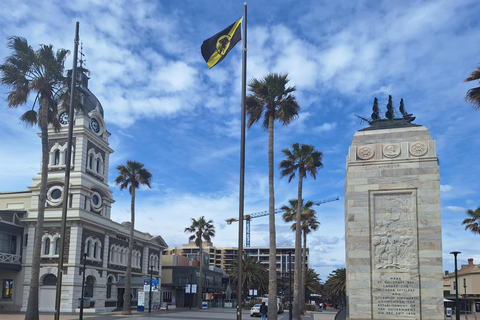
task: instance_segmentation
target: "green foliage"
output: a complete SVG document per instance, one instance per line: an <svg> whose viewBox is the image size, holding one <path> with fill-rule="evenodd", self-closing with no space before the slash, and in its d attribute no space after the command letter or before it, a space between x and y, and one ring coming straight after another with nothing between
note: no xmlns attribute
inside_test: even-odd
<svg viewBox="0 0 480 320"><path fill-rule="evenodd" d="M471 103L473 107L477 110L480 110L480 87L475 87L468 90L465 99L466 101ZM464 82L468 82L478 80L480 84L480 66L478 66L477 69L472 72L468 78L464 80Z"/></svg>
<svg viewBox="0 0 480 320"><path fill-rule="evenodd" d="M472 209L467 210L466 213L470 218L467 218L463 220L462 225L465 225L465 230L469 230L473 233L476 234L480 234L480 207L478 207L474 210L470 210Z"/></svg>
<svg viewBox="0 0 480 320"><path fill-rule="evenodd" d="M292 150L287 149L283 149L282 152L286 158L285 160L281 161L279 168L281 171L281 177L289 176L289 183L294 178L297 172L301 178L305 178L308 172L316 180L317 168L323 168L322 158L324 153L315 150L314 145L307 145L296 143L292 144Z"/></svg>
<svg viewBox="0 0 480 320"><path fill-rule="evenodd" d="M242 286L247 293L249 289L256 289L262 292L268 292L268 270L255 258L244 253L242 257ZM238 267L238 262L236 259L233 263L230 273L232 280L238 281L239 268Z"/></svg>
<svg viewBox="0 0 480 320"><path fill-rule="evenodd" d="M344 295L346 290L346 269L344 268L340 268L335 270L329 275L329 276L325 284L324 285L324 294L337 295Z"/></svg>
<svg viewBox="0 0 480 320"><path fill-rule="evenodd" d="M185 228L184 232L194 233L189 237L189 241L194 240L196 245L201 249L203 240L211 241L211 238L215 236L215 229L213 225L213 221L211 220L206 221L203 215L198 220L191 218L193 224L189 227ZM201 258L198 259L201 261Z"/></svg>
<svg viewBox="0 0 480 320"><path fill-rule="evenodd" d="M261 119L263 113L264 115L263 126L268 129L269 117L272 116L274 120L280 120L283 125L287 125L293 121L298 117L298 112L300 108L293 93L297 88L287 86L289 81L288 74L283 74L271 73L261 79L254 79L250 81L249 88L252 93L246 100L248 118L248 128Z"/></svg>
<svg viewBox="0 0 480 320"><path fill-rule="evenodd" d="M118 169L120 175L115 179L115 183L120 186L120 190L128 188L131 195L133 193L133 189L138 189L140 185L146 185L151 189L151 185L152 175L148 169L143 168L144 164L134 161L127 161L127 166L121 165L117 166L117 171Z"/></svg>

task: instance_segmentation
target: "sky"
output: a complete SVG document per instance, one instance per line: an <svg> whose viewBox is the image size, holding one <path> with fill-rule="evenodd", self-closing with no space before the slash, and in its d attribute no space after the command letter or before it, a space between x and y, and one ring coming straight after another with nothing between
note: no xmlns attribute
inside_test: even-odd
<svg viewBox="0 0 480 320"><path fill-rule="evenodd" d="M480 116L465 100L466 91L479 83L463 81L480 64L480 2L476 0L326 1L256 0L248 4L247 27L247 79L261 78L272 72L287 73L301 109L297 120L286 126L275 123L275 168L283 158L281 149L291 148L293 143L310 144L323 153L323 167L314 179L308 176L304 183L304 199L318 201L338 196L339 200L315 207L321 228L309 234L310 264L325 282L332 270L345 267L344 188L348 149L355 132L366 127L356 115L369 118L375 96L383 114L390 94L396 109L402 97L408 112L417 117L414 123L425 126L436 143L440 167L443 251L443 270L454 271L452 251L461 251L457 263L466 265L468 257L480 264L480 253L475 245L480 237L465 230L461 223L467 217L465 211L479 206L480 142L476 134ZM130 221L130 194L115 186L116 166L134 160L143 163L153 176L152 189L142 188L136 194L136 228L163 237L170 247L186 244L190 235L183 230L201 216L212 220L217 231L212 243L218 247L238 245L238 223L227 225L225 219L238 217L239 201L241 102L241 43L237 44L222 62L209 70L200 52L201 43L243 16L244 1L89 0L75 1L25 1L3 0L0 12L0 58L2 62L11 53L7 46L10 35L25 37L35 50L41 43L74 51L75 22L80 21L80 38L85 67L90 71L89 88L102 103L111 147L114 151L110 158L109 182L114 198L111 217L116 222ZM25 191L40 170L41 146L37 128L26 128L18 118L32 105L10 110L6 104L7 88L0 85L0 166L6 169L0 175L0 191ZM268 210L267 130L256 123L246 134L245 191L245 214ZM275 199L277 209L297 197L297 180L280 179L280 171L275 169ZM268 246L268 217L260 217L251 221L251 246ZM294 244L294 235L278 214L276 218L277 245ZM69 70L73 63L71 53L65 64Z"/></svg>

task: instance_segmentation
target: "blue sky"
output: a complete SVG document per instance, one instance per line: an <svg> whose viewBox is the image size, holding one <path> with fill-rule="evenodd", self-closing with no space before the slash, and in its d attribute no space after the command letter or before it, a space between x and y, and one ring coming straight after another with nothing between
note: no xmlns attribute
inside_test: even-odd
<svg viewBox="0 0 480 320"><path fill-rule="evenodd" d="M480 64L480 4L477 0L395 1L255 1L248 4L248 54L247 79L260 78L271 72L288 73L301 109L299 118L286 128L275 123L275 166L282 160L281 150L296 142L313 145L325 155L316 180L306 178L303 198L316 201L335 196L341 199L316 208L321 227L308 237L312 266L324 281L332 270L345 266L344 231L344 186L346 158L353 134L366 126L354 114L369 117L375 96L383 113L390 94L396 107L403 97L407 111L416 115L415 123L426 126L437 143L441 179L444 269L453 271L453 258L448 252L460 250L459 264L466 264L469 257L480 264L480 253L475 245L479 238L461 227L466 210L479 206L479 141L477 134L480 113L464 101L465 91L478 84L462 82ZM214 221L217 233L213 241L216 246L237 246L238 224L226 225L225 219L238 216L241 80L241 44L237 45L220 64L209 70L200 53L201 42L225 28L243 15L244 1L76 1L23 1L3 0L0 15L0 60L11 54L6 47L8 36L24 36L35 49L40 43L73 50L76 20L80 22L80 36L90 77L89 88L103 104L111 148L116 152L110 158L109 181L116 201L112 208L112 219L119 222L129 220L129 194L115 187L116 166L130 160L141 161L153 174L152 189L143 189L137 193L136 225L140 230L161 235L170 246L180 246L189 240L183 229L190 225L190 218L205 217ZM0 165L6 169L1 174L0 191L25 190L40 169L40 141L37 128L24 128L18 117L27 109L11 110L6 105L6 88L0 86ZM245 214L268 210L267 132L257 124L248 131L246 139ZM275 177L276 207L284 205L297 194L297 182L281 178L277 170ZM268 246L268 217L252 220L251 246ZM294 234L277 215L277 245L293 244ZM73 65L70 54L67 67Z"/></svg>

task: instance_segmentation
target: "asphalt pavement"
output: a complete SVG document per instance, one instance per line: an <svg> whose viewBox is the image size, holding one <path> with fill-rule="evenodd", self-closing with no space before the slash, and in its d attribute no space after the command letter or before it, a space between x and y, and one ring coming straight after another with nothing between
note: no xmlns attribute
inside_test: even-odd
<svg viewBox="0 0 480 320"><path fill-rule="evenodd" d="M236 320L236 309L207 309L203 310L178 308L180 309L171 309L167 311L152 311L151 313L145 312L132 311L132 315L122 315L120 311L104 313L92 313L84 312L83 317L84 320L119 320L136 319L149 320L153 319L170 320ZM307 312L305 316L302 316L302 320L334 320L337 310L328 308L327 310L320 312ZM24 320L26 314L22 313L0 313L0 320ZM60 313L60 320L75 320L79 319L79 313ZM54 314L52 313L40 313L40 320L54 320ZM283 313L278 315L278 320L289 320L288 309ZM252 319L249 314L249 310L243 310L242 315L242 319Z"/></svg>

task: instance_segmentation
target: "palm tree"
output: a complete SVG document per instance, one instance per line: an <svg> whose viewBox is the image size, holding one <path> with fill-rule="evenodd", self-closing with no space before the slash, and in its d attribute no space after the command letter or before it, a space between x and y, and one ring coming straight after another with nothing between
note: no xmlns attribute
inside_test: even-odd
<svg viewBox="0 0 480 320"><path fill-rule="evenodd" d="M316 211L310 208L315 204L311 201L307 201L304 206L302 206L301 224L301 228L303 235L302 265L302 269L300 288L300 292L304 292L306 284L305 285L306 273L307 269L305 269L306 259L307 238L307 234L314 230L317 230L320 224L315 217ZM286 206L282 206L280 210L284 210L284 213L282 217L285 222L296 221L296 214L298 207L298 199L289 199L290 207ZM301 295L299 298L299 304L302 314L304 313L305 303L305 295ZM292 231L296 231L296 222L291 227Z"/></svg>
<svg viewBox="0 0 480 320"><path fill-rule="evenodd" d="M263 125L268 131L268 158L269 172L268 176L269 182L269 305L276 305L277 297L276 262L276 243L275 220L274 178L274 121L279 120L284 127L295 120L298 116L298 112L300 108L293 93L297 89L293 86L287 86L289 81L288 74L282 74L272 73L259 80L255 79L251 80L249 84L249 90L253 93L246 100L248 118L248 128L261 119L263 114ZM277 320L277 314L272 307L268 313L269 320Z"/></svg>
<svg viewBox="0 0 480 320"><path fill-rule="evenodd" d="M242 257L242 287L244 290L243 294L247 293L250 288L256 288L260 292L266 292L268 289L268 272L264 265L260 263L257 259L249 255L244 253ZM233 263L230 275L234 281L238 281L238 275L239 271L238 262L235 260Z"/></svg>
<svg viewBox="0 0 480 320"><path fill-rule="evenodd" d="M144 168L144 164L134 161L127 161L126 166L120 165L116 168L119 172L119 176L115 179L115 183L120 186L120 191L128 188L131 195L131 220L129 244L127 259L127 267L125 275L125 291L123 299L124 299L122 313L124 315L131 315L130 294L132 270L131 263L132 265L132 258L134 238L135 210L135 190L141 186L139 185L145 185L151 188L152 175L149 170Z"/></svg>
<svg viewBox="0 0 480 320"><path fill-rule="evenodd" d="M473 105L476 110L480 110L480 87L475 87L468 90L466 95L465 100L469 102ZM480 83L480 66L478 66L477 69L472 72L468 78L464 80L464 82L468 82L478 80L479 80Z"/></svg>
<svg viewBox="0 0 480 320"><path fill-rule="evenodd" d="M194 233L189 237L189 241L194 240L196 245L199 249L199 260L200 264L199 271L199 281L198 285L197 306L198 310L202 308L202 292L203 272L203 268L204 262L202 257L203 251L203 240L211 242L211 238L215 236L215 229L213 225L213 221L211 220L206 221L203 215L197 220L191 218L193 224L189 227L185 228L184 232Z"/></svg>
<svg viewBox="0 0 480 320"><path fill-rule="evenodd" d="M316 180L317 168L323 167L322 160L323 154L320 152L315 150L314 146L295 143L292 146L292 150L284 149L282 151L286 159L280 162L279 168L281 171L281 178L289 175L289 183L295 176L298 170L299 181L298 184L298 203L297 212L302 212L302 197L303 179L306 178L308 173ZM294 319L300 319L300 314L301 310L299 302L301 277L300 273L303 268L300 263L295 263L294 268L294 274L297 280L294 283L293 315ZM295 251L295 262L301 261L301 215L296 214Z"/></svg>
<svg viewBox="0 0 480 320"><path fill-rule="evenodd" d="M480 234L480 224L479 226L480 220L480 207L478 207L474 210L470 210L472 209L467 210L467 215L471 218L465 218L461 225L465 225L465 230L469 229L472 233L476 234Z"/></svg>
<svg viewBox="0 0 480 320"><path fill-rule="evenodd" d="M309 268L307 268L305 274L305 289L307 294L308 292L315 293L320 293L322 288L322 284L321 286L320 281L321 280L318 273L316 273L313 269Z"/></svg>
<svg viewBox="0 0 480 320"><path fill-rule="evenodd" d="M34 239L30 289L25 319L39 319L39 314L38 304L41 244L42 239L48 172L49 151L48 146L48 127L50 123L57 132L61 128L57 116L57 106L54 98L56 93L68 86L65 75L64 68L65 59L69 51L62 48L55 53L51 45L43 45L35 52L25 38L13 36L9 39L8 47L12 50L12 55L6 58L5 64L0 65L1 83L10 88L7 99L9 108L16 108L27 103L29 96L33 92L35 96L32 108L23 114L20 119L28 126L38 125L41 131L42 156L40 190L39 191L37 220ZM38 104L38 110L35 109Z"/></svg>
<svg viewBox="0 0 480 320"><path fill-rule="evenodd" d="M346 299L345 295L346 287L346 268L340 268L333 271L329 276L324 286L325 294L329 294L333 296L337 296L339 298L341 306L345 306Z"/></svg>

